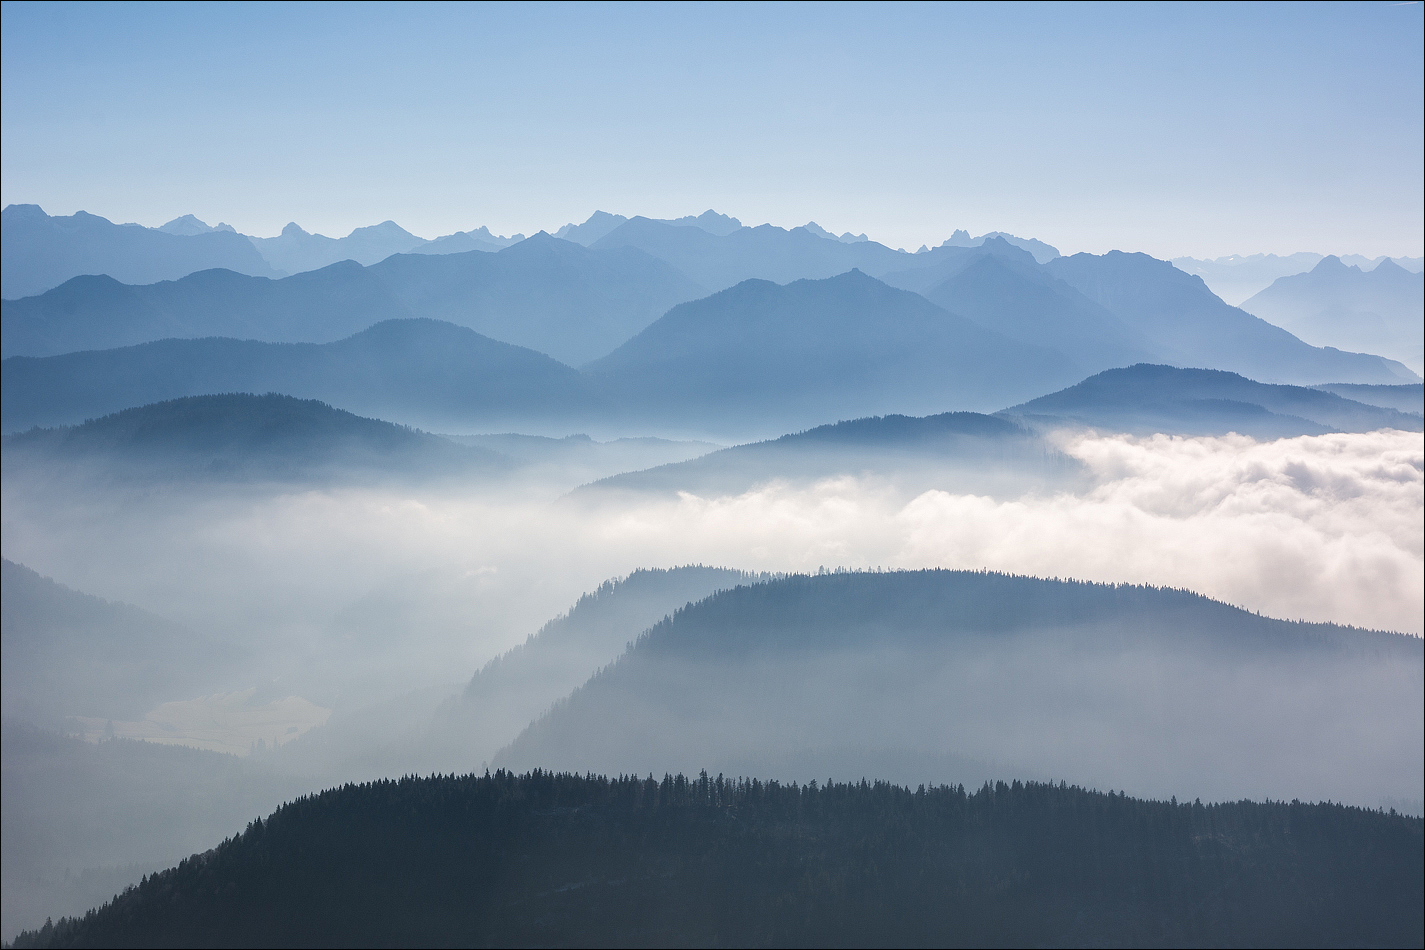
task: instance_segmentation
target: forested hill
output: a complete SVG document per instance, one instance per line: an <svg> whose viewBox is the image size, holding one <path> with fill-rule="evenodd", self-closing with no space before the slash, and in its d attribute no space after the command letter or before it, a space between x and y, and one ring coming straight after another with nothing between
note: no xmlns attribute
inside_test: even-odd
<svg viewBox="0 0 1425 950"><path fill-rule="evenodd" d="M182 398L126 410L70 427L31 430L4 438L6 475L36 468L63 469L124 476L225 479L280 479L345 476L357 473L392 472L406 477L463 472L506 470L509 459L489 450L463 446L413 429L355 415L314 400L303 400L277 394L234 393Z"/></svg>
<svg viewBox="0 0 1425 950"><path fill-rule="evenodd" d="M1420 946L1422 938L1422 820L1329 804L1160 802L1046 783L907 789L883 783L785 785L719 777L608 778L539 772L518 776L501 771L493 775L419 778L347 786L292 802L216 848L144 880L100 909L17 936L14 947L149 946L578 946L611 945L1041 946L1046 945Z"/></svg>

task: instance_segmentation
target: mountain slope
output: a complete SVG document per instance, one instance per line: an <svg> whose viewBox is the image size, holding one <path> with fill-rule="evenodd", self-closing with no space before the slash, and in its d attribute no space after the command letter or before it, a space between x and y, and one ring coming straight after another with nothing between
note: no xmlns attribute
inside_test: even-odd
<svg viewBox="0 0 1425 950"><path fill-rule="evenodd" d="M136 225L116 225L106 219L80 211L70 217L47 215L36 205L9 205L4 209L0 237L0 295L7 300L41 294L77 276L105 274L123 283L143 284L176 279L196 271L219 267L254 276L279 276L244 236L222 230L188 235L169 233Z"/></svg>
<svg viewBox="0 0 1425 950"><path fill-rule="evenodd" d="M337 480L381 474L405 477L501 471L510 465L506 458L488 450L461 446L425 433L332 408L324 403L270 393L262 396L238 393L186 397L125 410L68 428L31 430L4 438L4 461L7 477L46 472L187 480Z"/></svg>
<svg viewBox="0 0 1425 950"><path fill-rule="evenodd" d="M1004 770L1180 798L1301 797L1375 803L1382 797L1419 798L1425 742L1420 638L1273 620L1183 591L1045 580L987 573L916 571L795 576L715 594L653 627L632 649L527 730L491 764L519 769L536 762L577 771L599 767L630 774L702 765L732 775L753 771L785 778L877 774L899 781L980 781Z"/></svg>
<svg viewBox="0 0 1425 950"><path fill-rule="evenodd" d="M200 271L174 281L132 287L105 276L76 278L40 296L4 302L0 326L0 346L6 356L42 356L126 346L169 338L194 338L217 335L274 342L323 342L348 336L382 320L409 317L409 311L367 270L347 262L276 281L241 275L224 269Z"/></svg>
<svg viewBox="0 0 1425 950"><path fill-rule="evenodd" d="M163 701L188 698L230 687L231 668L238 655L231 647L220 645L139 608L80 593L5 558L0 568L0 634L2 638L3 718L56 724L65 717L80 716L114 719L137 719Z"/></svg>
<svg viewBox="0 0 1425 950"><path fill-rule="evenodd" d="M1400 385L1337 384L1324 384L1313 387L1359 402L1379 407L1396 409L1402 412L1425 415L1425 385L1416 383Z"/></svg>
<svg viewBox="0 0 1425 950"><path fill-rule="evenodd" d="M1242 309L1280 326L1312 344L1382 354L1405 363L1418 372L1425 371L1425 275L1411 273L1388 259L1368 271L1345 265L1338 257L1328 256L1307 273L1282 277L1243 303Z"/></svg>
<svg viewBox="0 0 1425 950"><path fill-rule="evenodd" d="M642 632L677 609L720 590L759 580L759 575L721 568L691 566L669 569L640 569L621 579L610 581L580 599L566 614L551 621L521 644L492 660L473 676L459 700L442 710L428 739L448 752L433 757L432 761L463 762L473 769L513 739L529 723L619 655Z"/></svg>
<svg viewBox="0 0 1425 950"><path fill-rule="evenodd" d="M677 304L703 296L702 288L663 262L630 247L593 250L541 233L494 254L464 254L433 258L410 254L391 258L369 270L413 315L451 321L498 340L534 349L576 367L608 353Z"/></svg>
<svg viewBox="0 0 1425 950"><path fill-rule="evenodd" d="M1028 252L1010 245L1000 238L993 238L974 248L944 247L920 256L930 264L884 276L883 281L921 294L934 303L1018 342L1053 348L1071 358L1085 373L1150 358L1154 348L1148 339L1062 281L1051 277Z"/></svg>
<svg viewBox="0 0 1425 950"><path fill-rule="evenodd" d="M886 476L907 484L914 495L928 488L978 494L1018 493L1030 488L1062 487L1079 473L1079 465L1021 427L998 417L971 413L949 413L920 418L893 415L840 422L766 441L731 447L690 460L612 476L579 488L573 497L591 500L610 492L692 493L702 496L739 494L775 479L812 481L845 474Z"/></svg>
<svg viewBox="0 0 1425 950"><path fill-rule="evenodd" d="M1043 381L1073 377L1072 365L1058 352L1017 343L943 310L915 294L897 290L855 271L831 279L798 281L782 286L758 279L672 310L610 355L585 367L632 415L771 434L836 418L900 412L921 414L951 407L992 408L1000 394L1033 392Z"/></svg>
<svg viewBox="0 0 1425 950"><path fill-rule="evenodd" d="M99 910L19 935L14 947L113 946L706 946L1415 945L1422 934L1421 820L1326 805L1241 802L1219 805L1149 802L1074 787L1000 782L967 795L965 788L898 788L882 782L799 787L748 780L582 776L539 772L519 776L502 773L352 784L292 802L214 849L146 879Z"/></svg>
<svg viewBox="0 0 1425 950"><path fill-rule="evenodd" d="M1230 371L1267 382L1309 385L1324 382L1395 383L1415 381L1413 373L1400 363L1377 356L1312 347L1286 331L1218 299L1199 278L1145 254L1114 251L1101 256L1082 253L1053 260L1044 265L1048 272L1097 302L1151 342L1160 359L1177 365L1208 367Z"/></svg>
<svg viewBox="0 0 1425 950"><path fill-rule="evenodd" d="M553 420L573 420L598 408L584 379L572 369L531 350L493 341L462 327L430 320L385 321L347 339L325 344L282 344L224 339L166 340L130 347L41 358L13 357L4 361L0 382L0 422L9 433L35 425L71 424L100 415L163 400L221 392L276 392L328 402L349 410L429 427L510 426Z"/></svg>
<svg viewBox="0 0 1425 950"><path fill-rule="evenodd" d="M366 268L349 261L275 281L248 278L213 270L150 286L127 286L106 278L80 278L38 297L4 302L0 328L0 346L6 356L41 356L175 338L226 336L274 342L328 342L352 335L380 321L414 316L444 319L502 341L530 347L576 364L605 354L674 305L702 294L697 286L665 264L629 248L601 252L538 235L496 253L402 254Z"/></svg>
<svg viewBox="0 0 1425 950"><path fill-rule="evenodd" d="M1134 433L1221 434L1232 431L1263 438L1319 434L1331 431L1365 432L1385 428L1422 431L1422 416L1361 403L1317 388L1263 384L1229 372L1143 364L1106 371L1065 389L1005 410L1006 415L1026 417L1041 425L1052 420Z"/></svg>

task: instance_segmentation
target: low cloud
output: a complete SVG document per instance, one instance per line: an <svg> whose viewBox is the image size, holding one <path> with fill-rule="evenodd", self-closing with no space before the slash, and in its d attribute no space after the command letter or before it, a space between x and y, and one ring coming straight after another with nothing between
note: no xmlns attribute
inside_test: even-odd
<svg viewBox="0 0 1425 950"><path fill-rule="evenodd" d="M143 504L37 502L14 484L6 487L4 554L81 589L137 603L207 631L231 633L326 665L370 659L373 677L407 666L411 676L461 680L492 654L523 638L599 582L639 567L702 563L765 571L814 571L820 568L961 568L1183 587L1270 615L1422 633L1425 575L1425 448L1418 433L1381 432L1257 442L1247 438L1078 437L1062 446L1096 473L1095 486L1083 492L1000 498L932 490L912 496L876 477L841 477L811 484L771 483L733 497L630 498L593 505L475 492L406 492L348 489Z"/></svg>

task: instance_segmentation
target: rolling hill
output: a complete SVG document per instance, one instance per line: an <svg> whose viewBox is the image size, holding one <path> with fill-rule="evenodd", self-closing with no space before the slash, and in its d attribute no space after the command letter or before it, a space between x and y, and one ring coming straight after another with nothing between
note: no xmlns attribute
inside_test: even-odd
<svg viewBox="0 0 1425 950"><path fill-rule="evenodd" d="M1385 428L1422 431L1423 416L1371 405L1315 388L1266 384L1223 371L1141 364L1130 367L1106 371L1065 389L1004 410L1005 415L1022 418L1037 425L1070 424L1143 434L1159 432L1188 435L1215 435L1234 431L1263 439L1318 434L1334 431L1365 432Z"/></svg>
<svg viewBox="0 0 1425 950"><path fill-rule="evenodd" d="M71 427L32 430L4 437L5 477L97 476L104 478L188 481L321 481L381 477L408 478L499 473L512 467L509 459L488 450L461 446L422 432L335 409L321 402L274 394L232 393L181 398L125 410Z"/></svg>
<svg viewBox="0 0 1425 950"><path fill-rule="evenodd" d="M715 594L651 628L631 650L529 728L491 763L504 768L609 769L626 775L687 768L803 780L831 775L977 784L997 774L1039 775L1165 797L1220 799L1285 795L1372 804L1384 797L1419 798L1425 740L1422 649L1419 637L1269 619L1185 591L937 570L793 576Z"/></svg>
<svg viewBox="0 0 1425 950"><path fill-rule="evenodd" d="M972 413L948 413L919 418L894 415L839 422L770 440L727 448L689 460L611 476L580 488L572 497L589 500L620 492L691 493L703 496L738 494L771 481L812 481L838 475L879 475L907 485L914 494L929 488L988 495L1017 494L1030 489L1065 488L1081 473L1077 463L1016 424L994 416Z"/></svg>
<svg viewBox="0 0 1425 950"><path fill-rule="evenodd" d="M537 352L488 339L466 328L434 320L387 320L344 340L323 344L286 344L227 339L166 340L129 347L40 358L14 357L5 360L0 378L0 423L9 433L36 425L60 425L168 399L225 392L276 392L324 401L348 410L438 429L479 425L496 430L588 419L600 406L580 373Z"/></svg>

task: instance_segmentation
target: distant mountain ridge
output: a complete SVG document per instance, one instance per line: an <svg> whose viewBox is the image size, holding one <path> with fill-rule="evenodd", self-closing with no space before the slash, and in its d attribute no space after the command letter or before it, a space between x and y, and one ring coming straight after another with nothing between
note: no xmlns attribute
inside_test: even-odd
<svg viewBox="0 0 1425 950"><path fill-rule="evenodd" d="M103 277L79 277L38 297L3 302L0 319L0 345L5 356L42 356L136 344L160 339L223 336L278 342L327 342L341 339L383 320L416 317L448 320L508 343L530 347L576 365L606 354L679 302L702 296L703 289L665 263L629 247L595 251L541 234L496 253L468 252L439 255L397 254L367 268L348 261L278 280L260 280L222 271L199 272L176 281L134 287Z"/></svg>
<svg viewBox="0 0 1425 950"><path fill-rule="evenodd" d="M1201 279L1145 254L1114 251L1104 255L1079 254L1057 258L1044 265L1046 270L1113 314L1132 330L1149 339L1155 352L1155 361L1181 366L1207 367L1234 372L1263 382L1311 385L1326 382L1401 383L1418 381L1419 377L1405 365L1383 357L1311 346L1284 330L1216 298Z"/></svg>
<svg viewBox="0 0 1425 950"><path fill-rule="evenodd" d="M219 267L243 274L264 277L281 276L243 236L226 230L192 234L173 233L131 225L119 225L82 211L70 216L49 216L37 205L11 205L4 208L0 230L0 296L8 300L39 294L82 274L106 274L123 283L144 284L180 278L197 271Z"/></svg>
<svg viewBox="0 0 1425 950"><path fill-rule="evenodd" d="M1276 279L1309 271L1326 256L1308 251L1282 256L1271 254L1230 255L1213 259L1198 259L1190 257L1173 258L1170 262L1185 272L1201 277L1216 294L1230 304L1240 306L1247 299L1271 285ZM1371 259L1359 255L1339 255L1344 263L1368 271L1388 260L1411 272L1420 273L1425 264L1422 258L1379 256Z"/></svg>
<svg viewBox="0 0 1425 950"><path fill-rule="evenodd" d="M1280 278L1242 304L1242 309L1282 327L1314 345L1379 353L1404 362L1418 372L1425 372L1425 276L1405 270L1387 258L1371 270L1346 265L1340 258L1327 256L1308 272Z"/></svg>

